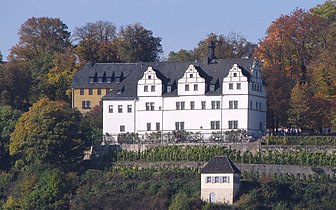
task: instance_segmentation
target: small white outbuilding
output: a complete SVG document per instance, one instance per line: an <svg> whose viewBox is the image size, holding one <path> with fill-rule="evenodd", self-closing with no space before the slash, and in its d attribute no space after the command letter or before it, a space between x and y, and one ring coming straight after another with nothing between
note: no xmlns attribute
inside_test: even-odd
<svg viewBox="0 0 336 210"><path fill-rule="evenodd" d="M237 194L239 190L240 184L240 176L241 172L240 171L227 156L214 156L201 170L201 199L207 202L216 203L223 203L232 204L234 201Z"/></svg>

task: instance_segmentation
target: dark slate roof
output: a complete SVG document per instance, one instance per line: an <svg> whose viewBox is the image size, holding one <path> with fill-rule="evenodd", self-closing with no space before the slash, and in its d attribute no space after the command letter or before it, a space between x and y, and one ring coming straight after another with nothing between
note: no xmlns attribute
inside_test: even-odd
<svg viewBox="0 0 336 210"><path fill-rule="evenodd" d="M135 68L139 64L125 64L117 63L119 64L103 63L97 63L93 65L92 64L88 64L82 67L73 77L71 87L74 88L113 88L117 86L119 80L124 80ZM98 77L102 77L104 79L102 83L97 82ZM108 76L112 81L107 84L106 79ZM90 77L94 78L94 82L90 83Z"/></svg>
<svg viewBox="0 0 336 210"><path fill-rule="evenodd" d="M201 173L236 173L240 174L241 173L240 171L232 162L227 156L215 156L201 169Z"/></svg>
<svg viewBox="0 0 336 210"><path fill-rule="evenodd" d="M217 59L215 64L209 64L205 61L193 62L150 62L134 64L109 64L111 69L115 67L119 69L122 67L127 70L132 72L114 89L102 99L119 100L137 98L137 83L143 76L148 67L152 67L156 72L157 76L163 81L163 97L177 96L177 83L180 78L182 78L189 65L193 64L196 68L201 76L206 79L206 95L220 95L223 78L227 76L230 70L234 64L237 64L242 70L243 75L250 79L250 73L253 62L253 59L222 59L218 60ZM209 90L210 85L215 85L215 91L209 91ZM171 86L171 92L166 91L167 86Z"/></svg>

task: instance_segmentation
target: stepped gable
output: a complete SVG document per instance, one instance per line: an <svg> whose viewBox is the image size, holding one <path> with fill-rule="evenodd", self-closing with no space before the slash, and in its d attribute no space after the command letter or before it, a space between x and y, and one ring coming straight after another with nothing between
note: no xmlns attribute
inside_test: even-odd
<svg viewBox="0 0 336 210"><path fill-rule="evenodd" d="M239 170L227 156L215 156L201 169L201 173L236 173L241 174L240 170Z"/></svg>
<svg viewBox="0 0 336 210"><path fill-rule="evenodd" d="M209 64L205 61L193 62L151 62L132 64L110 64L112 68L116 67L120 68L124 65L123 68L131 71L122 82L107 95L102 98L105 99L114 100L133 99L137 97L137 82L142 78L145 71L150 67L154 69L158 78L162 80L163 87L162 97L177 97L177 81L182 78L185 72L191 64L195 66L200 75L205 78L206 86L215 85L215 90L210 92L208 87L205 95L221 95L222 85L223 78L228 75L229 71L236 63L242 71L243 75L247 77L249 81L252 74L250 74L253 62L253 59L218 59L215 63ZM171 86L171 92L166 92L166 86Z"/></svg>

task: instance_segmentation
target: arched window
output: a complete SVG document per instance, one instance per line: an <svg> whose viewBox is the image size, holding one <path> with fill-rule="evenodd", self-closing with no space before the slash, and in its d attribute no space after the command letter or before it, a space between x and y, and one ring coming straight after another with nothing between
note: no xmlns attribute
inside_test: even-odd
<svg viewBox="0 0 336 210"><path fill-rule="evenodd" d="M209 194L209 199L210 203L214 203L215 201L215 192L214 194L213 192Z"/></svg>

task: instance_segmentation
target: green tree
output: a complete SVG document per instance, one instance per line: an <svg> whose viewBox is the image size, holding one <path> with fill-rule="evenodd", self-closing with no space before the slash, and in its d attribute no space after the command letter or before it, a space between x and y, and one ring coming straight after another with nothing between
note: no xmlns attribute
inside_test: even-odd
<svg viewBox="0 0 336 210"><path fill-rule="evenodd" d="M169 206L169 210L186 210L190 209L189 202L190 202L189 199L188 195L184 192L179 192L181 193L176 194L172 201L171 205Z"/></svg>
<svg viewBox="0 0 336 210"><path fill-rule="evenodd" d="M168 56L168 61L172 62L181 61L193 61L195 60L195 56L193 51L191 50L188 51L184 49L182 49L177 52L171 51Z"/></svg>
<svg viewBox="0 0 336 210"><path fill-rule="evenodd" d="M10 135L14 130L15 129L15 125L21 114L20 110L15 110L10 107L11 106L6 105L4 106L0 106L0 169L9 169L10 167L9 145Z"/></svg>
<svg viewBox="0 0 336 210"><path fill-rule="evenodd" d="M3 105L9 105L16 109L24 110L29 108L29 93L30 89L31 79L28 66L23 62L8 62L8 63L0 65L0 103Z"/></svg>
<svg viewBox="0 0 336 210"><path fill-rule="evenodd" d="M220 59L241 58L249 52L254 46L251 42L247 41L245 37L242 34L238 33L232 32L226 36L224 35L210 34L203 40L202 40L198 43L198 47L195 48L194 51L196 59L201 60L203 60L207 58L208 54L208 46L210 42L210 41L214 41L216 45L215 52L216 58Z"/></svg>
<svg viewBox="0 0 336 210"><path fill-rule="evenodd" d="M288 113L289 117L289 123L296 128L305 129L309 128L309 114L310 110L311 96L309 92L308 91L308 83L304 84L296 83L296 84L291 91L291 95L290 106Z"/></svg>
<svg viewBox="0 0 336 210"><path fill-rule="evenodd" d="M63 100L69 102L71 101L71 91L70 87L72 80L73 75L77 72L79 68L79 64L75 61L78 59L71 48L67 48L66 52L60 52L56 53L53 62L53 67L49 71L49 72L46 76L47 95L49 99L56 100Z"/></svg>
<svg viewBox="0 0 336 210"><path fill-rule="evenodd" d="M33 164L40 164L45 163L64 168L66 169L81 161L83 157L85 139L81 125L81 115L79 112L69 108L69 105L61 101L51 101L46 98L42 98L31 107L29 111L23 114L18 121L14 131L11 135L9 148L10 154L16 158L16 163L17 167Z"/></svg>
<svg viewBox="0 0 336 210"><path fill-rule="evenodd" d="M34 102L47 95L48 91L47 75L54 66L55 54L60 52L64 52L69 47L71 47L70 36L70 32L67 31L67 26L58 18L39 17L39 18L34 17L30 18L21 25L18 35L19 35L19 42L12 48L9 56L10 60L24 62L27 66L32 79L30 90L30 101Z"/></svg>
<svg viewBox="0 0 336 210"><path fill-rule="evenodd" d="M315 14L327 19L330 23L335 23L336 21L336 1L334 0L328 0L323 3L324 4L319 4L315 7L310 10L311 13Z"/></svg>
<svg viewBox="0 0 336 210"><path fill-rule="evenodd" d="M162 53L161 38L159 37L154 37L152 31L144 28L141 24L137 23L135 24L126 26L121 28L116 41L117 51L118 57L124 62L132 63L137 62L151 62L158 61L160 53Z"/></svg>
<svg viewBox="0 0 336 210"><path fill-rule="evenodd" d="M97 145L101 144L103 136L103 113L102 106L96 106L86 114L83 118L83 124L88 128L86 129L88 138L90 138L91 145Z"/></svg>
<svg viewBox="0 0 336 210"><path fill-rule="evenodd" d="M105 63L116 62L118 61L116 49L114 42L116 38L116 29L115 25L111 22L105 21L98 21L93 23L88 23L84 26L75 29L73 37L79 42L75 50L76 54L78 55L81 62L94 62Z"/></svg>
<svg viewBox="0 0 336 210"><path fill-rule="evenodd" d="M0 50L0 62L1 64L3 60L3 56Z"/></svg>
<svg viewBox="0 0 336 210"><path fill-rule="evenodd" d="M69 209L68 205L70 192L73 190L74 185L69 177L69 175L65 175L60 169L55 168L45 165L35 165L28 167L24 170L16 174L15 178L13 178L11 183L8 187L7 192L7 199L4 209Z"/></svg>

